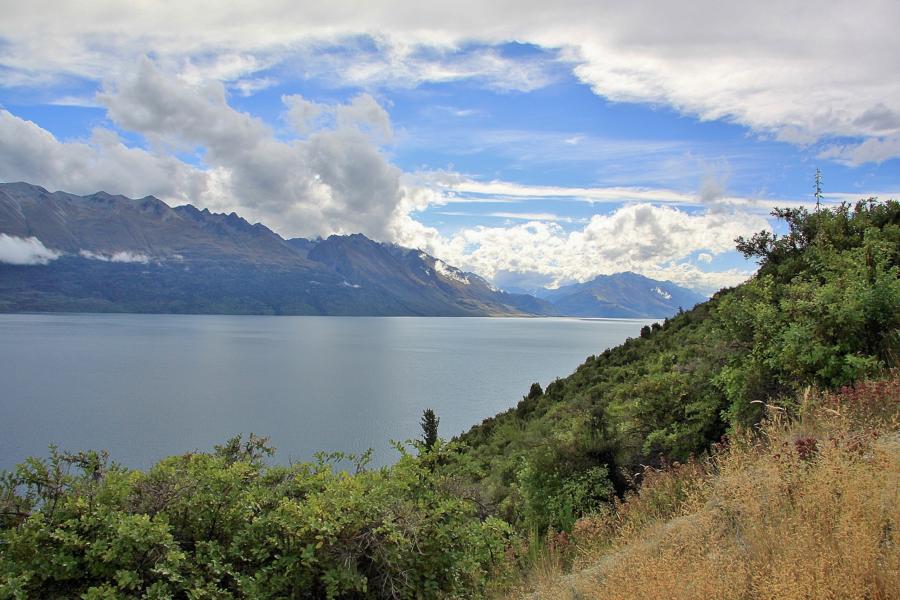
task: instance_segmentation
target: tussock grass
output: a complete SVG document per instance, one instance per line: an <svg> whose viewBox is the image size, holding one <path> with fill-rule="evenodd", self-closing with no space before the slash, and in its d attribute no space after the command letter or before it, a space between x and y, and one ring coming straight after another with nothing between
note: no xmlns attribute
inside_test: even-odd
<svg viewBox="0 0 900 600"><path fill-rule="evenodd" d="M771 406L768 420L756 431L737 435L718 448L710 458L657 471L646 469L641 489L606 513L579 520L565 549L548 548L547 558L537 563L525 585L539 599L701 599L797 599L802 598L879 599L900 598L900 553L897 530L900 525L900 434L898 430L900 379L895 371L885 380L866 382L836 393L820 394L808 392L800 399L799 418L788 419L783 411ZM568 563L572 574L562 573Z"/></svg>

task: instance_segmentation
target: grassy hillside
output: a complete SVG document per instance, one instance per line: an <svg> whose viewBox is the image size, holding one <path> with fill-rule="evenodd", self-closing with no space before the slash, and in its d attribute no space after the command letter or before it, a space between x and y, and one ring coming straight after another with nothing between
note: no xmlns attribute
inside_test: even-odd
<svg viewBox="0 0 900 600"><path fill-rule="evenodd" d="M800 417L786 420L784 411L773 406L760 433L737 435L706 458L661 469L644 468L642 487L614 506L578 521L571 535L554 534L520 587L504 594L513 599L534 590L533 600L626 599L773 598L785 600L808 598L879 599L900 598L900 549L896 527L900 516L900 374L894 373L884 380L870 381L833 393L805 393L800 399L802 406Z"/></svg>

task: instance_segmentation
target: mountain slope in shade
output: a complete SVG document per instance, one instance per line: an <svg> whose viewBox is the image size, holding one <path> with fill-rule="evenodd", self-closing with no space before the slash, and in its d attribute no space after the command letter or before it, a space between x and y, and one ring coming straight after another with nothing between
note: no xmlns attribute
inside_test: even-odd
<svg viewBox="0 0 900 600"><path fill-rule="evenodd" d="M234 213L227 215L201 211L190 205L171 208L163 202L151 196L136 200L99 192L85 197L61 192L49 192L43 188L24 183L0 184L0 232L19 237L37 237L46 247L70 254L78 254L83 251L104 255L127 252L163 261L182 260L235 260L244 262L301 266L307 264L285 240L261 224L252 225Z"/></svg>
<svg viewBox="0 0 900 600"><path fill-rule="evenodd" d="M588 282L563 286L554 290L545 290L538 292L539 296L553 304L560 315L583 317L663 318L673 315L680 309L687 310L708 298L702 295L673 283L654 280L632 272L624 272L611 275L601 275Z"/></svg>
<svg viewBox="0 0 900 600"><path fill-rule="evenodd" d="M502 293L474 274L463 272L419 251L375 242L361 235L333 236L325 240L285 240L261 224L252 225L237 215L217 214L188 205L172 208L153 197L134 200L101 192L87 196L53 192L24 183L0 184L0 232L21 238L36 237L47 247L62 253L62 257L40 266L17 266L0 263L0 311L112 311L192 313L470 316L552 314L553 306L534 297Z"/></svg>

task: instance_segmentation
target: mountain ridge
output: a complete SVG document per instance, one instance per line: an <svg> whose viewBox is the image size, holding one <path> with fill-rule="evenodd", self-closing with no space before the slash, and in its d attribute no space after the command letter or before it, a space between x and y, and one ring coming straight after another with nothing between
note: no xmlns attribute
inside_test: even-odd
<svg viewBox="0 0 900 600"><path fill-rule="evenodd" d="M0 234L22 239L35 238L55 255L36 271L27 266L5 264L0 255L0 312L61 310L194 313L453 316L491 316L666 317L679 307L642 298L626 298L619 292L593 289L594 302L583 297L589 283L575 284L537 296L501 291L475 273L466 272L420 250L372 240L362 234L334 235L324 239L284 238L263 224L250 222L235 213L217 213L188 204L172 207L151 195L138 199L102 192L81 196L20 182L0 184ZM648 296L648 284L668 286L682 298L687 289L645 278L644 290L632 286L633 293ZM627 274L595 277L618 289ZM604 293L614 301L597 301Z"/></svg>
<svg viewBox="0 0 900 600"><path fill-rule="evenodd" d="M560 312L573 316L589 317L600 311L604 311L611 316L626 318L647 316L662 317L670 316L679 310L686 310L707 299L705 296L671 282L652 279L636 273L626 271L611 275L599 275L586 282L562 286L556 289L541 291L535 296L552 302Z"/></svg>

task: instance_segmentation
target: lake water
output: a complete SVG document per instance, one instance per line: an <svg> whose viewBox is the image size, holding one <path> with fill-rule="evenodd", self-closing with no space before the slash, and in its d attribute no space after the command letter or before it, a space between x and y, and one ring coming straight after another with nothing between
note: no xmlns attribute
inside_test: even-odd
<svg viewBox="0 0 900 600"><path fill-rule="evenodd" d="M517 403L535 381L546 384L571 372L587 357L636 335L648 321L504 318L382 318L44 314L38 315L0 315L0 469L8 469L29 455L45 456L49 442L68 450L107 449L113 459L131 467L145 468L162 457L197 449L206 450L236 434L252 432L270 437L280 462L309 459L316 450L358 452L372 447L376 464L386 464L397 458L388 441L418 437L422 409L433 407L440 419L440 436L448 438Z"/></svg>

